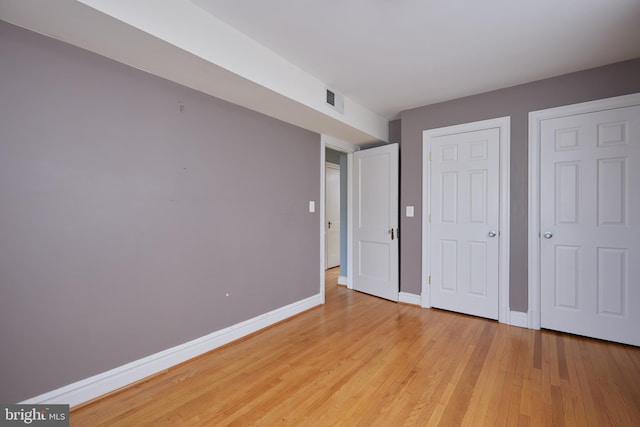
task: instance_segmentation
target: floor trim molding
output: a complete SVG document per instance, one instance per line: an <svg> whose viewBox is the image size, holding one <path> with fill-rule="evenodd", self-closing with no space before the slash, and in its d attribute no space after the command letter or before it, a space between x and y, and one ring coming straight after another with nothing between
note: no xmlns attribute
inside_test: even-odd
<svg viewBox="0 0 640 427"><path fill-rule="evenodd" d="M509 320L509 325L525 328L529 328L528 313L515 311L510 311Z"/></svg>
<svg viewBox="0 0 640 427"><path fill-rule="evenodd" d="M20 402L22 404L68 404L72 407L91 400L200 355L298 314L322 304L321 295L319 294L274 310L177 346L162 351L102 373Z"/></svg>
<svg viewBox="0 0 640 427"><path fill-rule="evenodd" d="M400 292L399 295L399 302L402 303L414 305L419 306L421 305L421 296L417 294L415 294L404 292Z"/></svg>

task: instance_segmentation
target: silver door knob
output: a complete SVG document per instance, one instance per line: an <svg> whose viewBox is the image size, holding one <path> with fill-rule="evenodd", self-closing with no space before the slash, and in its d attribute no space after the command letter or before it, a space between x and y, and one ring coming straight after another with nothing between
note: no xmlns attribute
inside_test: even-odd
<svg viewBox="0 0 640 427"><path fill-rule="evenodd" d="M543 235L544 238L549 239L553 237L553 233L548 231L546 232L544 232Z"/></svg>
<svg viewBox="0 0 640 427"><path fill-rule="evenodd" d="M496 236L497 234L497 232L492 230L488 232L488 236L492 238Z"/></svg>

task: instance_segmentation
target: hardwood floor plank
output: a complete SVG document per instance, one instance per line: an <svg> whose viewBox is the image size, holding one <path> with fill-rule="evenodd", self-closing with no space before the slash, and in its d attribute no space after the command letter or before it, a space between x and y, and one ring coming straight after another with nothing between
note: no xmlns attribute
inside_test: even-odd
<svg viewBox="0 0 640 427"><path fill-rule="evenodd" d="M535 331L534 333L535 341L533 355L533 367L537 369L541 369L542 351L542 331Z"/></svg>
<svg viewBox="0 0 640 427"><path fill-rule="evenodd" d="M479 376L481 372L494 336L496 332L497 325L493 324L485 325L472 354L463 371L459 378L456 378L455 387L453 394L450 398L445 411L442 416L446 423L442 425L459 426L469 407L469 402Z"/></svg>
<svg viewBox="0 0 640 427"><path fill-rule="evenodd" d="M566 356L564 348L564 340L562 336L558 335L556 338L556 345L558 365L558 374L560 379L568 380L568 373Z"/></svg>
<svg viewBox="0 0 640 427"><path fill-rule="evenodd" d="M640 419L640 348L615 344L547 331L534 331L449 312L394 303L356 292L336 285L338 270L328 270L326 282L326 304L281 323L206 354L71 411L71 426L175 426L179 425L202 426L386 426L544 426L555 425L634 426Z"/></svg>
<svg viewBox="0 0 640 427"><path fill-rule="evenodd" d="M552 425L554 426L561 427L565 425L565 411L563 397L561 387L556 385L551 385L551 399L553 403L552 408Z"/></svg>

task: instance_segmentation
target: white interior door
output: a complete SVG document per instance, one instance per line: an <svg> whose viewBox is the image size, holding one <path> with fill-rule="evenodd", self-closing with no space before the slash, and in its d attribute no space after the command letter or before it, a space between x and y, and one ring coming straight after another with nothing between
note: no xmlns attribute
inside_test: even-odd
<svg viewBox="0 0 640 427"><path fill-rule="evenodd" d="M542 120L540 126L540 283L541 327L640 346L640 189L640 105Z"/></svg>
<svg viewBox="0 0 640 427"><path fill-rule="evenodd" d="M353 245L354 289L363 292L398 302L399 287L398 230L398 144L390 144L354 153L353 170L353 219L354 241Z"/></svg>
<svg viewBox="0 0 640 427"><path fill-rule="evenodd" d="M431 306L439 308L498 320L499 312L500 172L500 128L493 127L486 129L448 133L435 136L426 135L425 146L430 151L429 198L429 214L428 239L430 295Z"/></svg>
<svg viewBox="0 0 640 427"><path fill-rule="evenodd" d="M327 163L325 167L325 228L326 268L332 268L340 265L340 171L339 166L333 164Z"/></svg>

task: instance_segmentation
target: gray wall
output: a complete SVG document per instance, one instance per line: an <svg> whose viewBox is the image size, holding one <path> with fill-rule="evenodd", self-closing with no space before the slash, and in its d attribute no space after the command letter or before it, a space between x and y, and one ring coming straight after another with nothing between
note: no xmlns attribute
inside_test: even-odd
<svg viewBox="0 0 640 427"><path fill-rule="evenodd" d="M396 119L389 122L389 143L401 143L401 119Z"/></svg>
<svg viewBox="0 0 640 427"><path fill-rule="evenodd" d="M340 155L341 153L332 149L328 148L326 148L325 155L325 161L331 163L338 165L340 164Z"/></svg>
<svg viewBox="0 0 640 427"><path fill-rule="evenodd" d="M528 308L527 283L527 218L528 112L537 110L632 93L640 91L640 59L633 60L477 95L401 112L401 214L408 204L416 207L414 218L401 217L402 236L401 243L401 291L419 294L421 290L421 261L422 131L435 128L511 115L511 217L510 306L512 310L526 312Z"/></svg>
<svg viewBox="0 0 640 427"><path fill-rule="evenodd" d="M150 75L80 49L0 22L0 398L0 402L17 402L135 360L319 293L319 213L308 213L308 201L320 201L320 136Z"/></svg>

